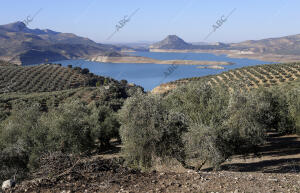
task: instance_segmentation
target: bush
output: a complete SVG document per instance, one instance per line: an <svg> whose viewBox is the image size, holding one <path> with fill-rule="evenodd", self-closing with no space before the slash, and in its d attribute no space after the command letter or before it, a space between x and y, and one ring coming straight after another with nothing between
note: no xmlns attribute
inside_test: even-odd
<svg viewBox="0 0 300 193"><path fill-rule="evenodd" d="M263 100L256 94L249 94L241 92L230 93L220 88L213 88L206 84L194 83L176 90L168 96L168 106L174 111L182 113L189 119L188 123L189 127L188 132L183 135L183 139L185 144L185 150L187 157L187 161L190 159L195 159L202 163L209 162L214 168L218 168L220 164L232 155L238 153L244 154L255 150L255 147L264 141L265 125L262 123L265 118L266 112L270 112L270 106L268 102Z"/></svg>
<svg viewBox="0 0 300 193"><path fill-rule="evenodd" d="M296 132L294 133L300 134L300 93L298 89L292 89L294 90L290 90L287 94L286 92L287 100L288 114L285 116L289 117L289 124L287 128L285 129L288 129L287 132L292 133Z"/></svg>
<svg viewBox="0 0 300 193"><path fill-rule="evenodd" d="M126 80L122 80L119 82L123 85L127 85L128 83L128 81Z"/></svg>
<svg viewBox="0 0 300 193"><path fill-rule="evenodd" d="M128 164L146 169L151 167L155 158L159 157L160 158L176 158L179 162L184 162L184 153L183 144L181 138L182 133L187 130L181 115L167 110L163 102L161 97L153 95L145 95L139 94L128 99L125 103L119 114L121 125L120 134L124 146L123 151Z"/></svg>
<svg viewBox="0 0 300 193"><path fill-rule="evenodd" d="M80 153L89 150L93 147L94 142L91 136L92 126L89 122L90 110L83 104L77 101L72 101L74 102L63 104L57 109L53 109L47 113L41 113L39 105L28 106L25 104L21 105L13 111L11 116L6 119L1 125L0 130L0 158L1 160L0 173L5 174L2 177L10 178L12 173L18 171L24 171L34 169L38 167L38 160L41 155L51 152L59 151L67 153Z"/></svg>
<svg viewBox="0 0 300 193"><path fill-rule="evenodd" d="M273 128L278 132L282 134L293 133L294 131L294 122L290 113L290 108L294 106L294 104L295 100L291 101L289 94L288 93L290 92L285 93L273 89L271 90L272 94L272 98L270 99L270 103L272 107L272 111L273 113L274 119L271 125L270 124L270 128ZM291 102L289 104L288 100L289 101Z"/></svg>
<svg viewBox="0 0 300 193"><path fill-rule="evenodd" d="M89 73L89 69L87 68L83 68L85 69L82 69L81 73L84 74L88 74Z"/></svg>
<svg viewBox="0 0 300 193"><path fill-rule="evenodd" d="M94 143L91 136L92 126L89 122L90 111L84 103L77 101L73 101L59 106L57 109L54 109L41 118L41 122L44 127L48 130L47 140L48 144L47 145L49 150L54 151L60 151L68 153L78 153L90 150L93 146Z"/></svg>
<svg viewBox="0 0 300 193"><path fill-rule="evenodd" d="M119 129L120 125L118 121L114 111L113 111L109 108L105 106L101 106L97 107L95 106L97 105L93 104L92 110L92 114L90 117L90 122L92 125L92 136L97 140L99 140L100 146L100 148L105 148L109 146L110 144L110 140L114 138L119 139L120 139L119 134Z"/></svg>
<svg viewBox="0 0 300 193"><path fill-rule="evenodd" d="M96 83L96 87L100 87L102 84L102 82L98 81Z"/></svg>
<svg viewBox="0 0 300 193"><path fill-rule="evenodd" d="M2 174L7 173L0 178L8 178L12 177L12 172L23 171L27 169L27 163L29 167L34 167L34 158L42 152L40 152L41 146L46 142L45 137L43 129L39 127L38 120L40 116L39 107L37 104L32 106L26 106L26 108L18 108L14 111L13 111L11 116L4 121L1 125L0 130L0 157L1 165L0 169ZM4 169L6 172L2 173Z"/></svg>
<svg viewBox="0 0 300 193"><path fill-rule="evenodd" d="M215 125L219 125L221 121L225 118L225 111L229 101L229 94L226 90L217 87L213 87L208 84L195 83L191 83L188 85L180 87L169 94L166 98L167 104L167 108L171 109L174 111L184 114L186 118L189 122L189 124L196 123L200 123L205 125L209 125L211 124Z"/></svg>

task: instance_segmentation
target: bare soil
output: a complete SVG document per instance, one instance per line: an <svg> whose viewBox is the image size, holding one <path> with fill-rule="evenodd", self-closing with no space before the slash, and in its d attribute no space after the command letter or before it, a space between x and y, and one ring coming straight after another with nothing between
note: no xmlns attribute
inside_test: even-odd
<svg viewBox="0 0 300 193"><path fill-rule="evenodd" d="M277 133L270 133L266 144L260 147L258 155L239 156L235 156L230 160L223 164L220 171L212 171L209 166L198 172L190 170L186 170L178 172L164 171L142 172L138 170L127 168L122 165L123 161L119 156L119 148L97 155L87 158L76 159L78 158L67 159L63 155L59 156L55 155L50 160L46 160L52 169L42 167L40 171L36 173L34 179L19 183L12 192L118 192L235 192L261 192L265 193L270 192L300 192L300 140L298 136L294 135L279 136Z"/></svg>

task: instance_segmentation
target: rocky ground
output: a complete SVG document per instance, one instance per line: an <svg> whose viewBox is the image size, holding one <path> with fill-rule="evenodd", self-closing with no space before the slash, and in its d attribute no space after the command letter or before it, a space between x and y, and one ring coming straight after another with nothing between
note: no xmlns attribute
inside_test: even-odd
<svg viewBox="0 0 300 193"><path fill-rule="evenodd" d="M198 172L190 170L182 170L175 172L165 171L161 170L148 173L124 167L122 158L113 152L88 158L73 158L63 155L53 155L44 160L44 166L34 175L33 180L30 180L18 183L12 192L115 192L235 192L300 192L300 141L298 137L293 135L287 136L279 136L275 134L270 134L268 141L269 142L260 148L259 157L252 155L245 157L236 156L231 160L223 164L221 171L214 172L208 167Z"/></svg>

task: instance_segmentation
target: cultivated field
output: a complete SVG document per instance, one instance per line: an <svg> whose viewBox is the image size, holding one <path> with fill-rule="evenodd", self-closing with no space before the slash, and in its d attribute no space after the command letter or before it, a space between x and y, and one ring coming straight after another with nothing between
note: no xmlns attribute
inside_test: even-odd
<svg viewBox="0 0 300 193"><path fill-rule="evenodd" d="M46 92L64 90L74 88L89 86L95 86L97 82L101 85L116 81L110 78L101 77L96 75L92 74L87 70L79 68L73 68L63 67L59 65L53 64L43 64L45 65L29 66L14 66L10 65L6 66L0 66L0 93L19 92L25 93L40 92Z"/></svg>
<svg viewBox="0 0 300 193"><path fill-rule="evenodd" d="M195 81L204 81L214 86L219 86L231 89L231 88L236 87L247 89L262 87L270 87L275 85L279 85L286 82L292 82L299 79L300 75L300 63L289 63L285 64L273 64L253 66L249 67L245 67L227 71L216 75L207 76L203 77L198 77L182 79L167 83L154 88L152 92L157 93L163 93L169 90L171 90L181 85L187 84L188 82Z"/></svg>

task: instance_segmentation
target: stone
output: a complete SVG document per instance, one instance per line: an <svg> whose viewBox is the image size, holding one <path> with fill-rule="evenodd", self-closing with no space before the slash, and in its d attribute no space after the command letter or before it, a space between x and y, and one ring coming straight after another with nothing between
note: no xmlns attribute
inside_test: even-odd
<svg viewBox="0 0 300 193"><path fill-rule="evenodd" d="M10 189L14 187L15 185L15 181L10 179L11 180L7 180L3 182L2 186L2 190L5 191Z"/></svg>

